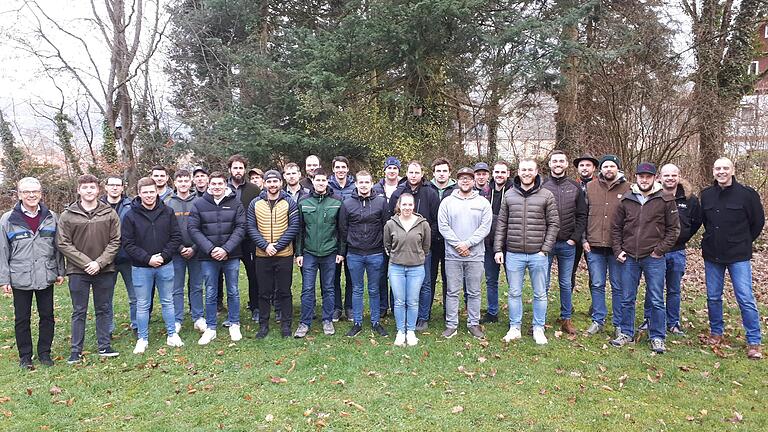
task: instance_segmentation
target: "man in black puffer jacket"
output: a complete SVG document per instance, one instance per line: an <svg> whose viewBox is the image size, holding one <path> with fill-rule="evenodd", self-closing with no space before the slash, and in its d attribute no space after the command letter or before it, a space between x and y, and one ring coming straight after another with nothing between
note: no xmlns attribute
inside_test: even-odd
<svg viewBox="0 0 768 432"><path fill-rule="evenodd" d="M239 341L242 337L239 318L240 304L238 280L241 252L241 244L245 236L245 214L242 204L233 191L226 186L226 178L222 172L214 172L210 174L209 190L202 197L194 202L188 223L188 229L197 247L197 255L201 262L201 268L206 287L205 314L207 327L197 344L205 345L216 338L218 273L224 271L226 287L230 336L233 341Z"/></svg>

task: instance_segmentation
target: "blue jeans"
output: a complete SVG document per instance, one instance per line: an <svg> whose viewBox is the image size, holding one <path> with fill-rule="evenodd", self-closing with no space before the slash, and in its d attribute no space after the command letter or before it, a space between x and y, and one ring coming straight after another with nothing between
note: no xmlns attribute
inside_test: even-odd
<svg viewBox="0 0 768 432"><path fill-rule="evenodd" d="M315 283L317 278L318 270L320 274L320 283L322 299L322 321L331 321L334 309L334 279L336 267L336 254L332 254L324 257L317 257L308 253L304 253L303 258L303 265L301 269L302 277L301 304L301 309L300 322L310 326L313 318L316 301Z"/></svg>
<svg viewBox="0 0 768 432"><path fill-rule="evenodd" d="M372 324L378 323L380 318L379 293L379 282L383 264L383 253L367 255L359 255L348 253L346 259L349 268L352 285L352 300L354 323L358 325L362 323L364 305L364 274L367 274L370 316Z"/></svg>
<svg viewBox="0 0 768 432"><path fill-rule="evenodd" d="M203 316L202 281L201 266L200 261L195 259L186 259L180 255L173 255L174 280L173 297L176 322L182 323L184 318L184 295L187 270L189 274L189 292L188 296L192 321L195 321Z"/></svg>
<svg viewBox="0 0 768 432"><path fill-rule="evenodd" d="M394 314L397 329L399 332L414 331L416 324L419 307L420 289L425 278L426 274L424 266L406 266L395 264L390 262L388 271L390 284L393 292Z"/></svg>
<svg viewBox="0 0 768 432"><path fill-rule="evenodd" d="M522 294L525 271L528 268L533 292L533 325L541 327L545 325L547 307L546 278L548 267L548 257L538 253L531 254L507 252L505 258L505 265L509 287L508 303L510 326L520 328L523 314Z"/></svg>
<svg viewBox="0 0 768 432"><path fill-rule="evenodd" d="M686 255L685 250L678 250L669 252L665 254L666 268L666 275L665 279L666 291L666 322L667 330L680 325L681 282L683 276L685 272L686 262ZM650 298L646 296L644 307L644 320L649 320L651 312L651 305Z"/></svg>
<svg viewBox="0 0 768 432"><path fill-rule="evenodd" d="M722 335L724 330L722 299L725 271L727 269L732 281L734 292L742 317L742 322L746 332L746 340L749 345L759 345L761 341L760 319L752 289L752 270L750 261L743 261L727 264L720 264L705 260L705 280L707 292L707 303L711 335Z"/></svg>
<svg viewBox="0 0 768 432"><path fill-rule="evenodd" d="M620 327L623 334L634 337L635 331L635 323L636 301L641 274L645 277L646 291L646 297L651 305L651 312L649 316L649 332L650 338L665 339L666 333L664 295L664 281L666 270L666 261L665 257L657 258L649 256L639 259L640 260L627 256L626 260L622 265L622 286L624 295L622 302L622 320Z"/></svg>
<svg viewBox="0 0 768 432"><path fill-rule="evenodd" d="M152 291L153 285L156 286L160 299L163 320L166 326L167 336L175 335L175 321L173 299L173 288L174 272L172 263L168 263L156 268L150 267L132 267L132 276L137 302L137 313L138 335L140 339L148 340L149 311L152 298Z"/></svg>
<svg viewBox="0 0 768 432"><path fill-rule="evenodd" d="M495 262L495 254L492 247L486 245L484 263L485 276L487 292L487 313L490 315L498 315L499 310L498 287L498 280L499 278L501 265Z"/></svg>
<svg viewBox="0 0 768 432"><path fill-rule="evenodd" d="M606 297L605 293L606 289L606 273L608 273L611 286L612 308L612 324L616 327L620 327L621 321L621 304L623 299L622 290L621 265L615 258L610 248L593 248L591 252L586 253L586 255L590 278L590 288L593 311L591 320L603 326L607 315Z"/></svg>
<svg viewBox="0 0 768 432"><path fill-rule="evenodd" d="M575 245L570 245L565 241L556 241L553 249L548 256L548 267L546 287L548 292L551 281L551 269L554 258L557 257L558 265L558 280L560 295L560 319L570 319L572 315L572 293L571 276L575 258Z"/></svg>
<svg viewBox="0 0 768 432"><path fill-rule="evenodd" d="M205 307L206 323L209 329L215 330L217 323L217 293L218 289L219 273L223 271L225 283L227 299L228 315L228 321L232 324L239 324L240 308L240 301L238 285L240 262L240 258L232 258L224 261L206 260L201 260L201 268L206 291Z"/></svg>
<svg viewBox="0 0 768 432"><path fill-rule="evenodd" d="M130 329L137 329L138 327L136 315L137 313L136 296L133 284L132 273L132 266L129 260L115 265L114 280L113 285L116 284L118 274L121 275L126 289L129 305ZM112 329L114 329L114 324L112 321Z"/></svg>
<svg viewBox="0 0 768 432"><path fill-rule="evenodd" d="M424 266L425 276L422 282L419 295L419 305L418 320L429 321L431 314L432 288L430 278L427 276L431 274L431 252L425 255L425 261Z"/></svg>

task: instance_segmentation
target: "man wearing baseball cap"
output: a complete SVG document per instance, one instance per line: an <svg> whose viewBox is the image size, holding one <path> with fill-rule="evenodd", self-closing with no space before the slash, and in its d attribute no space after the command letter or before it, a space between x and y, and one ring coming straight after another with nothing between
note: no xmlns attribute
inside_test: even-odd
<svg viewBox="0 0 768 432"><path fill-rule="evenodd" d="M477 162L474 167L475 185L475 189L479 191L483 196L482 192L488 190L489 188L488 182L491 174L490 169L487 163L483 162Z"/></svg>
<svg viewBox="0 0 768 432"><path fill-rule="evenodd" d="M620 347L633 342L635 331L635 306L640 277L644 275L646 286L646 298L650 298L651 308L649 323L651 350L657 354L665 353L666 313L664 298L664 279L666 271L666 261L664 256L676 243L680 230L680 226L677 207L674 196L664 193L661 184L655 181L657 168L654 164L645 162L639 164L636 169L636 182L630 186L630 193L625 193L616 209L612 224L612 242L614 255L622 267L622 286L623 290L621 332L610 344Z"/></svg>
<svg viewBox="0 0 768 432"><path fill-rule="evenodd" d="M465 285L467 294L468 331L474 338L483 339L485 335L480 326L481 286L484 265L485 247L485 237L489 234L492 221L492 212L490 203L475 190L474 173L473 168L465 167L457 172L458 188L441 202L438 212L438 227L445 241L445 265L447 284L445 301L446 313L446 328L442 336L449 339L457 333L459 313L459 295Z"/></svg>
<svg viewBox="0 0 768 432"><path fill-rule="evenodd" d="M623 195L629 192L630 187L621 171L621 161L617 156L608 154L602 157L598 163L600 171L596 180L587 183L588 220L583 248L586 254L590 278L590 289L593 308L591 316L593 322L587 330L588 334L593 335L603 330L607 312L605 291L606 287L606 274L610 277L612 296L612 320L616 336L620 334L622 290L621 280L621 266L612 253L611 224L616 209Z"/></svg>

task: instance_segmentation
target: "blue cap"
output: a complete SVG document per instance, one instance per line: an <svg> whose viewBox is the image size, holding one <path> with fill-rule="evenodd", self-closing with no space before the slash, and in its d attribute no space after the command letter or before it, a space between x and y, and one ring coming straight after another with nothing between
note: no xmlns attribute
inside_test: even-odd
<svg viewBox="0 0 768 432"><path fill-rule="evenodd" d="M636 174L647 174L656 175L657 173L657 169L655 165L651 163L645 162L643 162L638 165L636 169Z"/></svg>
<svg viewBox="0 0 768 432"><path fill-rule="evenodd" d="M474 165L474 170L475 172L484 170L490 173L491 172L487 163L483 162L479 162Z"/></svg>
<svg viewBox="0 0 768 432"><path fill-rule="evenodd" d="M386 160L384 168L385 169L390 166L395 166L399 169L401 168L401 164L399 160L395 157L391 156L386 159Z"/></svg>

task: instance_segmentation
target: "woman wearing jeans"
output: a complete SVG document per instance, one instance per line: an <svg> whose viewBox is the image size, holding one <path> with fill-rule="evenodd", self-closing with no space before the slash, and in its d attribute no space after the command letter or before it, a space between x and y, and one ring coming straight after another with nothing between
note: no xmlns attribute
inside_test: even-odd
<svg viewBox="0 0 768 432"><path fill-rule="evenodd" d="M429 224L424 217L414 212L414 197L408 193L403 193L399 198L395 208L396 214L386 224L384 228L384 246L389 259L389 277L394 299L394 312L396 324L398 330L394 344L398 346L414 346L419 342L414 333L419 306L419 294L421 285L425 276L424 265L425 258L430 249L431 233Z"/></svg>

